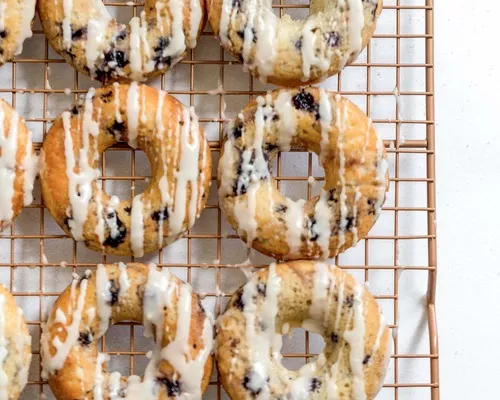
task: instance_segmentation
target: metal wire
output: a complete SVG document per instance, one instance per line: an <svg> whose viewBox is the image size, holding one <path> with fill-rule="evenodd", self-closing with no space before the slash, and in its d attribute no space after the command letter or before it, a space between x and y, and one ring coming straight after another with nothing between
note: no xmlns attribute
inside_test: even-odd
<svg viewBox="0 0 500 400"><path fill-rule="evenodd" d="M401 71L407 68L425 68L425 91L399 91L401 96L425 96L425 118L404 120L399 117L398 102L392 119L373 119L375 126L388 125L396 127L394 140L385 140L385 145L395 161L395 168L390 178L395 197L393 206L385 206L383 210L394 214L393 233L371 234L359 246L364 247L363 265L340 265L350 271L361 271L365 281L370 281L370 274L376 271L392 272L393 292L374 296L379 300L392 302L394 318L388 325L397 329L401 295L399 277L403 269L397 262L400 241L427 240L427 264L403 267L409 273L422 272L427 274L427 330L430 341L428 353L413 354L401 352L399 335L394 335L394 353L392 357L392 380L388 380L382 391L386 398L401 399L404 390L405 398L421 398L425 388L425 398L439 399L438 349L435 304L436 276L435 180L434 105L434 0L427 0L421 5L402 5L400 0L395 0L396 4L384 6L384 11L393 10L396 14L394 33L375 34L367 49L366 62L358 61L350 67L366 67L366 89L361 91L342 90L343 74L338 75L337 83L339 93L350 96L363 96L367 114L371 113L374 96L393 96L391 91L373 90L372 68L384 68L395 72L397 90L401 86ZM9 262L0 262L0 269L10 269L10 288L17 298L35 297L39 299L39 317L28 321L31 331L38 337L44 310L60 292L44 290L44 272L51 268L61 268L58 263L44 262L47 241L56 242L68 239L66 235L47 232L45 222L49 216L41 199L29 207L39 211L40 224L38 233L25 234L16 230L16 222L0 235L0 240L10 240ZM171 262L159 251L158 256L159 265L186 268L186 280L191 282L193 269L204 268L214 269L218 289L204 294L215 301L215 313L219 316L230 293L221 293L224 272L239 266L215 261L224 259L224 242L238 237L233 234L226 235L223 230L223 216L215 201L206 206L217 213L216 233L195 233L191 230L185 237L187 244L187 255L185 263ZM18 58L12 62L12 84L8 88L0 81L0 93L11 95L11 103L15 108L18 94L43 95L43 116L28 116L27 122L42 125L44 135L54 118L50 113L49 99L51 95L66 93L64 89L52 89L48 84L50 65L65 63L60 59L50 56L49 46L46 39L43 58ZM218 77L223 86L218 96L218 112L215 118L200 118L201 123L219 123L218 140L209 141L212 153L218 156L222 135L222 125L224 121L224 97L230 95L250 99L263 92L254 89L254 79L248 77L248 90L224 90L224 79L229 72L224 70L236 61L227 59L221 48L216 59L197 59L193 50L182 63L189 67L189 90L169 90L171 94L188 96L189 105L195 105L195 96L210 94L207 90L198 90L195 83L195 66L212 65L219 67ZM118 144L108 151L131 152L131 174L127 176L113 176L107 173L108 163L105 152L102 158L102 185L114 181L129 181L132 197L136 182L144 182L148 177L136 173L136 153L126 146ZM132 375L136 367L135 358L144 357L144 351L135 350L137 332L134 323L119 323L130 327L128 348L110 351L107 345L111 338L103 338L101 350L116 356L129 357L128 367ZM405 382L400 379L401 359L428 360L429 379L421 382ZM17 87L18 65L35 64L43 65L43 87ZM401 184L426 185L427 205L418 207L400 206ZM401 157L410 154L418 154L426 158L426 177L401 177ZM373 40L391 39L396 41L396 53L394 63L371 62ZM401 39L421 39L425 41L425 62L413 62L402 61ZM19 267L38 267L39 283L35 290L16 290L15 270ZM216 260L211 263L194 262L192 255L194 240L216 240ZM402 211L426 216L427 232L399 232L399 221ZM39 261L25 262L15 260L15 249L21 241L29 239L39 241ZM48 384L41 379L38 365L32 365L26 398L40 398L49 393ZM401 33L401 11L425 13L421 34ZM285 183L305 183L313 173L313 156L309 153L307 161L307 176L283 176L282 171L283 160L280 153L277 160L276 176L278 187ZM393 263L388 265L372 265L371 257L381 241L391 241L393 249ZM96 262L81 261L77 243L72 243L72 257L66 261L69 268L96 268ZM307 363L316 353L310 350L310 335L305 332L303 352L283 353L284 358L301 359ZM401 130L405 125L425 127L425 139L402 140ZM224 394L216 373L210 382L211 388L205 398L220 400ZM302 4L284 4L283 0L273 5L281 15L291 9L309 8ZM77 95L86 91L80 84L80 75L74 71L71 93L76 100ZM122 7L128 5L120 2L106 2L108 6ZM143 4L133 3L134 15ZM307 196L312 197L311 185L307 185ZM109 261L110 257L102 255L100 262ZM161 89L165 88L165 75L161 79ZM38 346L34 346L33 354L39 356ZM35 35L42 35L41 30L34 30ZM39 149L42 143L36 143L35 148Z"/></svg>

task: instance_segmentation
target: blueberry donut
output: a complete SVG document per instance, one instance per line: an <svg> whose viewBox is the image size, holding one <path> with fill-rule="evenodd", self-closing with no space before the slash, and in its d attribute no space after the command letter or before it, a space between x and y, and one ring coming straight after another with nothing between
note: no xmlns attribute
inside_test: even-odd
<svg viewBox="0 0 500 400"><path fill-rule="evenodd" d="M134 82L130 85L117 83L97 90L92 89L69 111L64 112L55 122L46 136L41 153L41 185L46 207L61 227L77 241L83 241L89 248L109 254L141 256L145 253L154 251L176 240L192 226L204 207L211 179L211 164L210 149L193 110L184 106L178 101L164 92ZM151 166L151 180L144 192L122 201L116 196L109 196L98 181L100 175L99 164L100 154L117 142L126 142L133 148L139 148L145 152Z"/></svg>
<svg viewBox="0 0 500 400"><path fill-rule="evenodd" d="M373 399L382 386L392 347L389 329L375 299L363 286L356 283L353 277L335 266L312 261L294 261L287 264L273 264L267 269L260 270L241 288L233 296L224 314L220 316L217 324L216 355L221 382L231 399L273 399L318 400L335 399L350 400ZM297 371L288 370L281 363L281 335L299 327L321 334L325 341L325 348L314 361L303 366Z"/></svg>
<svg viewBox="0 0 500 400"><path fill-rule="evenodd" d="M83 277L75 276L72 283L56 300L43 331L41 341L42 377L47 380L57 400L87 399L102 400L125 398L130 399L155 399L159 400L179 398L200 399L208 384L212 368L213 332L213 322L204 309L197 295L193 293L190 286L169 273L167 268L159 269L153 264L147 265L135 263L126 264L99 265L94 273L87 271ZM98 351L98 343L110 325L125 320L144 324L144 336L154 338L155 344L143 377L134 376L122 377L119 372L108 373L106 365L109 359L107 355Z"/></svg>
<svg viewBox="0 0 500 400"><path fill-rule="evenodd" d="M35 0L0 0L0 66L11 60L22 52L24 41L32 36L31 24L35 14Z"/></svg>
<svg viewBox="0 0 500 400"><path fill-rule="evenodd" d="M382 139L376 132L370 120L361 110L348 100L336 94L316 88L273 91L249 103L235 119L226 126L218 173L220 205L232 226L246 243L261 252L279 259L329 258L355 245L367 235L380 213L389 182L387 157ZM270 162L279 151L289 151L291 147L312 151L319 155L319 161L325 172L325 183L319 195L308 200L293 201L280 193L270 173Z"/></svg>
<svg viewBox="0 0 500 400"><path fill-rule="evenodd" d="M28 377L28 372L31 360L31 338L25 320L22 309L16 305L14 298L8 290L2 285L0 285L0 399L17 400L26 385Z"/></svg>
<svg viewBox="0 0 500 400"><path fill-rule="evenodd" d="M34 151L32 141L32 134L28 129L24 122L16 111L8 104L4 101L0 99L0 218L0 231L6 228L18 215L21 211L23 207L31 204L33 200L33 191L34 181L38 171L38 159Z"/></svg>
<svg viewBox="0 0 500 400"><path fill-rule="evenodd" d="M38 0L38 10L43 30L54 50L79 72L86 74L99 81L120 80L130 80L141 81L164 72L183 58L188 50L194 48L205 23L205 0L146 0L143 11L138 16L131 19L128 25L121 24L111 17L102 0L63 0L56 2L52 0Z"/></svg>
<svg viewBox="0 0 500 400"><path fill-rule="evenodd" d="M249 0L208 0L208 16L211 26L225 48L242 61L244 67L261 80L284 86L295 86L314 83L338 73L349 63L355 60L371 38L376 26L376 20L382 9L382 0L347 0L326 2L322 0L311 0L309 17L304 20L294 20L288 15L284 15L281 19L275 15L271 7L271 1Z"/></svg>

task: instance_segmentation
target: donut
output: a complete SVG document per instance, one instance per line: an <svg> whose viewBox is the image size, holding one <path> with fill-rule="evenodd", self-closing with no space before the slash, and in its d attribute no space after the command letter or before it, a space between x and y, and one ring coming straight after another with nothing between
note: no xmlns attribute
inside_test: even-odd
<svg viewBox="0 0 500 400"><path fill-rule="evenodd" d="M231 225L248 245L267 255L278 259L329 258L355 245L364 238L379 216L388 186L388 168L387 157L382 139L377 134L370 120L361 110L348 100L326 90L315 88L302 89L285 89L271 92L249 103L235 119L226 125L218 172L219 192L219 202ZM319 161L325 172L325 183L319 195L308 200L293 201L280 193L270 173L270 162L279 151L289 151L291 147L308 150L319 155Z"/></svg>
<svg viewBox="0 0 500 400"><path fill-rule="evenodd" d="M220 316L217 324L216 355L221 382L231 399L290 399L294 400L353 399L373 399L382 386L392 347L388 327L373 296L361 285L356 284L354 278L337 267L320 262L306 261L293 261L286 264L273 264L267 269L260 270L241 288L233 296L225 312ZM298 327L321 334L325 341L325 348L314 361L303 366L297 371L291 371L281 365L281 334Z"/></svg>
<svg viewBox="0 0 500 400"><path fill-rule="evenodd" d="M326 2L322 0L310 0L310 16L304 20L294 20L288 15L278 18L271 9L271 1L247 0L208 0L208 18L213 30L224 48L243 63L244 68L263 81L285 86L296 86L318 82L341 71L347 64L354 61L369 41L376 27L376 20L382 9L382 0L354 0Z"/></svg>
<svg viewBox="0 0 500 400"><path fill-rule="evenodd" d="M64 231L78 241L83 241L91 249L109 254L142 256L146 252L154 251L176 240L192 226L205 204L211 179L211 164L210 149L193 110L184 106L178 101L164 92L134 82L129 85L116 83L100 89L90 89L83 99L71 109L58 117L45 138L41 152L41 187L46 207ZM126 142L130 146L144 151L151 165L151 180L144 192L122 201L116 196L109 196L98 183L100 154L117 142Z"/></svg>
<svg viewBox="0 0 500 400"><path fill-rule="evenodd" d="M17 400L26 385L28 376L28 372L31 360L31 337L28 330L22 309L17 306L14 298L8 290L2 285L0 285L0 399Z"/></svg>
<svg viewBox="0 0 500 400"><path fill-rule="evenodd" d="M0 99L0 213L0 231L6 228L19 214L24 206L30 205L33 200L33 191L34 183L38 170L38 158L35 154L32 142L32 134L28 129L24 122L19 115L8 103Z"/></svg>
<svg viewBox="0 0 500 400"><path fill-rule="evenodd" d="M175 398L200 399L208 384L212 368L213 332L213 322L204 309L198 297L189 286L170 273L167 268L160 269L154 264L147 265L136 263L99 265L94 273L88 271L81 277L75 276L70 286L63 291L54 304L43 331L41 341L42 377L47 380L57 400L89 399L100 400L124 398L132 400L139 399L171 399ZM124 320L133 321L144 324L144 336L154 338L155 344L143 377L131 376L126 379L117 372L107 373L108 355L98 352L98 342L110 325Z"/></svg>
<svg viewBox="0 0 500 400"><path fill-rule="evenodd" d="M38 0L38 10L43 30L49 42L56 52L78 71L100 81L117 80L121 81L128 80L141 81L164 72L182 59L189 49L194 49L206 21L205 10L205 0L146 0L143 11L138 16L131 19L128 25L121 24L111 17L102 0L66 0L55 2L51 0Z"/></svg>
<svg viewBox="0 0 500 400"><path fill-rule="evenodd" d="M24 41L32 36L31 24L35 14L35 4L36 0L0 0L0 66L11 60L22 52Z"/></svg>

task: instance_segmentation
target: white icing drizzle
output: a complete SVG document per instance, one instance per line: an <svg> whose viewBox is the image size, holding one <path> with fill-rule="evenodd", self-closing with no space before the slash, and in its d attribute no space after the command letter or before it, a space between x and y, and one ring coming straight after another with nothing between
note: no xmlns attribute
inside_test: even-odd
<svg viewBox="0 0 500 400"><path fill-rule="evenodd" d="M7 137L5 130L5 112L0 104L0 188L0 223L5 222L7 224L11 222L14 214L13 205L13 199L15 191L16 167L16 158L18 143L18 128L19 116L16 111L11 110L10 126L10 130Z"/></svg>
<svg viewBox="0 0 500 400"><path fill-rule="evenodd" d="M8 400L9 396L7 387L8 383L8 376L4 366L8 353L7 346L8 342L5 336L6 321L5 314L5 297L4 294L0 295L0 400Z"/></svg>
<svg viewBox="0 0 500 400"><path fill-rule="evenodd" d="M344 145L343 140L348 116L347 115L347 103L345 101L341 111L340 107L336 107L336 120L335 122L338 130L337 145L339 153L339 169L338 173L341 186L341 191L339 200L340 214L340 223L338 229L338 237L337 250L339 251L345 243L345 232L347 224L347 212L348 212L346 204L345 166L345 162Z"/></svg>
<svg viewBox="0 0 500 400"><path fill-rule="evenodd" d="M295 109L291 103L292 101L291 92L287 90L281 90L274 103L274 108L279 117L280 127L278 142L279 147L281 151L289 151L291 147L291 142L297 131L297 122Z"/></svg>
<svg viewBox="0 0 500 400"><path fill-rule="evenodd" d="M309 80L312 67L316 67L325 72L330 66L330 57L325 53L326 41L322 39L320 34L318 38L317 30L322 31L318 25L318 18L310 18L303 24L302 35L302 43L301 47L302 61L302 71L303 75L302 80L305 81Z"/></svg>
<svg viewBox="0 0 500 400"><path fill-rule="evenodd" d="M144 254L144 226L143 209L144 205L142 199L142 194L134 196L132 203L131 216L131 222L130 243L131 247L134 257L142 257Z"/></svg>
<svg viewBox="0 0 500 400"><path fill-rule="evenodd" d="M120 398L119 393L120 395L121 385L121 380L120 382L121 375L120 373L115 371L116 372L112 372L109 376L109 380L108 387L110 400L116 400Z"/></svg>
<svg viewBox="0 0 500 400"><path fill-rule="evenodd" d="M246 245L251 246L256 236L257 228L257 222L255 218L256 208L257 207L256 194L259 188L259 185L251 185L247 191L246 203L244 198L237 200L234 205L234 215L238 221L238 232L240 236L246 235Z"/></svg>
<svg viewBox="0 0 500 400"><path fill-rule="evenodd" d="M140 34L141 27L139 17L133 17L130 21L130 60L131 76L133 80L139 80L143 77L142 64L141 41Z"/></svg>
<svg viewBox="0 0 500 400"><path fill-rule="evenodd" d="M330 278L331 274L329 265L322 262L318 262L314 265L315 269L313 279L313 286L311 304L309 311L310 318L303 321L302 327L307 330L313 332L323 334L326 327L324 323L326 318L326 308L329 301Z"/></svg>
<svg viewBox="0 0 500 400"><path fill-rule="evenodd" d="M196 45L198 33L199 28L202 17L202 8L199 0L190 0L190 16L189 39L189 47L193 49Z"/></svg>
<svg viewBox="0 0 500 400"><path fill-rule="evenodd" d="M120 271L119 279L120 291L120 296L124 296L127 293L130 286L130 282L128 278L127 267L127 265L122 262L118 262L118 267Z"/></svg>
<svg viewBox="0 0 500 400"><path fill-rule="evenodd" d="M176 177L174 209L169 218L170 235L177 235L183 230L183 226L186 216L186 204L188 209L187 220L187 225L190 227L194 222L197 213L198 195L202 195L202 190L198 190L199 165L200 151L200 142L198 122L193 110L185 108L183 114L183 123L179 146L180 152L179 168ZM191 190L189 204L187 201L187 186L189 182Z"/></svg>
<svg viewBox="0 0 500 400"><path fill-rule="evenodd" d="M319 157L321 165L324 161L324 158L328 151L329 144L330 138L330 132L332 120L332 105L328 93L322 88L320 88L319 91L320 98L319 103L319 110L321 131L320 153Z"/></svg>
<svg viewBox="0 0 500 400"><path fill-rule="evenodd" d="M26 153L23 162L24 177L23 188L23 202L25 207L31 204L33 200L33 196L34 182L39 169L39 159L37 155L33 152L32 137L33 135L31 131L28 131L28 137L26 145Z"/></svg>
<svg viewBox="0 0 500 400"><path fill-rule="evenodd" d="M275 334L275 320L278 310L278 295L280 291L281 283L281 279L276 273L276 264L272 263L269 267L266 288L266 294L263 305L259 308L255 301L257 294L256 282L253 280L246 284L243 291L242 300L244 305L243 312L246 322L246 338L249 350L249 360L252 365L252 373L248 385L249 388L256 392L260 390L259 399L263 400L268 399L270 395L267 380L271 366L269 354ZM267 328L262 330L255 328L259 325L265 326Z"/></svg>
<svg viewBox="0 0 500 400"><path fill-rule="evenodd" d="M36 0L23 0L21 28L16 50L16 55L18 55L22 52L23 48L23 43L27 38L31 38L33 34L31 28L31 23L34 18L35 14L35 6Z"/></svg>
<svg viewBox="0 0 500 400"><path fill-rule="evenodd" d="M328 204L328 193L322 189L318 200L315 205L314 212L315 219L315 223L314 228L317 235L318 236L316 242L320 249L322 258L328 258L330 254L330 246L331 224L331 209Z"/></svg>
<svg viewBox="0 0 500 400"><path fill-rule="evenodd" d="M102 370L103 364L109 362L109 355L102 353L98 353L96 361L96 368L94 380L93 400L104 400L104 375Z"/></svg>
<svg viewBox="0 0 500 400"><path fill-rule="evenodd" d="M122 118L120 110L120 86L118 82L114 82L113 85L114 94L115 114L115 118L118 123L122 123ZM117 140L119 139L118 137Z"/></svg>
<svg viewBox="0 0 500 400"><path fill-rule="evenodd" d="M222 204L222 199L228 194L232 192L233 186L232 188L234 177L234 149L231 140L227 139L224 144L224 149L223 154L220 160L220 166L219 170L221 174L221 183L219 189L219 193L220 201ZM234 120L228 123L226 130L226 134L231 130L234 125Z"/></svg>
<svg viewBox="0 0 500 400"><path fill-rule="evenodd" d="M64 325L68 324L67 323L67 318L65 313L58 307L55 312L54 322L56 323L60 323Z"/></svg>
<svg viewBox="0 0 500 400"><path fill-rule="evenodd" d="M377 201L375 205L375 216L378 218L382 209L382 205L384 201L386 188L388 166L388 162L384 157L384 146L382 138L379 136L377 136L376 146L377 152L377 168L376 175L378 186L378 196Z"/></svg>
<svg viewBox="0 0 500 400"><path fill-rule="evenodd" d="M52 356L50 352L49 342L51 334L48 330L43 332L41 341L42 349L42 376L45 380L51 375L62 368L71 350L78 340L79 334L79 328L82 317L82 313L84 305L90 273L86 271L86 278L82 279L80 283L80 291L78 296L75 310L73 312L73 307L74 295L79 279L74 279L71 286L71 299L70 306L68 313L74 315L70 326L65 326L66 332L66 339L64 343L60 340L59 336L55 336L51 342L57 353Z"/></svg>
<svg viewBox="0 0 500 400"><path fill-rule="evenodd" d="M356 187L355 190L354 202L352 207L353 211L353 225L351 229L352 235L353 233L353 238L352 245L355 246L357 245L359 239L358 236L358 209L357 204L361 198L362 196L360 191L358 187Z"/></svg>
<svg viewBox="0 0 500 400"><path fill-rule="evenodd" d="M302 244L302 240L301 236L304 228L305 221L304 208L305 200L302 199L297 201L294 201L288 198L286 198L287 211L285 215L286 229L286 240L289 247L291 253L297 253L300 249Z"/></svg>
<svg viewBox="0 0 500 400"><path fill-rule="evenodd" d="M365 337L365 322L363 300L363 289L361 285L356 285L354 295L353 313L354 313L352 330L344 332L343 337L349 345L350 347L349 359L352 373L353 373L353 395L355 400L366 400L367 398L365 388L363 362L365 355L364 347Z"/></svg>
<svg viewBox="0 0 500 400"><path fill-rule="evenodd" d="M2 32L5 28L5 16L6 12L5 11L7 7L7 5L5 1L4 0L0 0L0 29Z"/></svg>
<svg viewBox="0 0 500 400"><path fill-rule="evenodd" d="M99 59L103 57L103 51L107 41L107 30L111 17L105 6L101 1L96 1L94 6L93 13L96 17L89 19L87 27L88 32L87 35L87 40L85 48L86 63L92 77Z"/></svg>
<svg viewBox="0 0 500 400"><path fill-rule="evenodd" d="M19 363L20 367L18 371L17 376L18 385L21 389L25 387L27 383L28 379L28 373L31 360L32 356L30 352L26 357L25 352L25 346L31 345L31 335L24 333L23 324L23 319L24 313L21 308L17 307L17 334L14 338L15 343L17 352L19 359ZM23 359L28 356L28 360L26 363ZM2 312L2 308L0 305L0 313Z"/></svg>
<svg viewBox="0 0 500 400"><path fill-rule="evenodd" d="M71 17L73 4L73 0L63 0L63 19L62 23L63 37L63 48L67 50L71 49L72 42L71 21Z"/></svg>
<svg viewBox="0 0 500 400"><path fill-rule="evenodd" d="M137 82L132 82L129 87L127 94L127 99L126 110L127 114L128 134L128 143L133 149L137 148L137 142L139 119L139 113L140 109L139 100L139 88Z"/></svg>
<svg viewBox="0 0 500 400"><path fill-rule="evenodd" d="M348 26L349 32L350 46L350 50L351 54L356 58L362 49L362 34L364 23L364 12L362 0L348 0L349 6L349 21Z"/></svg>
<svg viewBox="0 0 500 400"><path fill-rule="evenodd" d="M96 293L97 313L99 317L99 329L96 336L100 337L103 336L108 329L111 316L112 312L111 303L112 296L110 290L111 285L109 281L107 270L105 266L100 263L97 268L96 277Z"/></svg>

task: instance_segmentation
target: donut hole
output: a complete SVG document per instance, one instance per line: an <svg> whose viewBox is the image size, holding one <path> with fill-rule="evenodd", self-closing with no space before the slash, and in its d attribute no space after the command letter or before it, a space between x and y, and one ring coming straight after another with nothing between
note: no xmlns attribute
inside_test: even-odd
<svg viewBox="0 0 500 400"><path fill-rule="evenodd" d="M281 361L281 365L290 371L297 371L304 365L314 360L323 350L325 346L325 342L321 334L308 331L302 328L295 328L282 336L282 346L280 351L282 356ZM304 344L306 341L306 337L308 337L309 345L307 349ZM309 358L303 356L306 354Z"/></svg>

